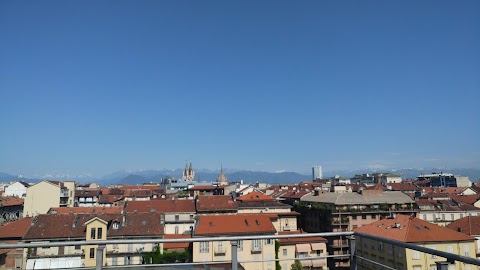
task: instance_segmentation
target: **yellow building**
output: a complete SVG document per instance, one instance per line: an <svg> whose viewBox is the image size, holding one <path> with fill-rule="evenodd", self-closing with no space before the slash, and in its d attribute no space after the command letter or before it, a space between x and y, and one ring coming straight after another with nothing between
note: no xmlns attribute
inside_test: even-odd
<svg viewBox="0 0 480 270"><path fill-rule="evenodd" d="M280 266L284 269L290 269L291 265L295 262L295 258L301 258L301 263L305 269L323 270L328 269L326 256L328 255L327 248L327 239L320 237L303 237L301 238L282 238L278 240L280 247L279 246L278 257ZM301 231L287 231L283 232L279 232L280 235L285 234L301 234Z"/></svg>
<svg viewBox="0 0 480 270"><path fill-rule="evenodd" d="M429 248L454 254L475 258L475 238L453 230L430 223L412 216L402 215L398 215L393 218L383 219L361 227L354 230L357 232L418 245ZM425 253L366 238L365 237L355 236L356 242L356 254L360 257L386 265L399 270L413 270L436 269L436 261L444 261L447 259ZM382 267L366 260L357 257L357 261L358 269L383 269ZM458 262L449 266L448 270L464 270L475 269L470 265Z"/></svg>
<svg viewBox="0 0 480 270"><path fill-rule="evenodd" d="M25 242L30 243L68 241L86 241L125 239L147 239L164 238L164 228L160 213L129 213L125 214L113 213L83 214L57 214L39 215L33 219L32 224L23 238ZM25 249L26 267L41 266L45 269L52 268L52 265L62 265L66 267L91 267L96 265L97 245L77 245L73 246ZM142 244L108 244L103 252L103 266L111 266L137 264L143 263L143 254L155 250L156 244L152 243ZM159 245L161 252L164 245Z"/></svg>
<svg viewBox="0 0 480 270"><path fill-rule="evenodd" d="M63 182L45 180L28 187L25 198L23 215L32 217L41 214L46 214L51 207L74 207L75 186L75 182L69 181Z"/></svg>
<svg viewBox="0 0 480 270"><path fill-rule="evenodd" d="M275 235L276 231L270 219L267 215L238 214L236 215L210 215L198 216L196 226L193 237L197 238L204 237L237 236ZM239 242L237 253L237 257L240 262L244 261L241 265L244 269L261 270L275 269L275 239L253 239L240 241ZM193 262L205 262L228 261L232 259L232 247L230 241L206 241L202 242L194 242L192 251L193 255ZM264 262L244 262L254 260L269 260Z"/></svg>

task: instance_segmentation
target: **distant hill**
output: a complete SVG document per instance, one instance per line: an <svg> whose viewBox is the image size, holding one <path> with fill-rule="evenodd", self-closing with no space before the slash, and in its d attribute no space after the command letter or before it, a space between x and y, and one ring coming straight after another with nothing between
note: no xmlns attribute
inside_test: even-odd
<svg viewBox="0 0 480 270"><path fill-rule="evenodd" d="M0 172L0 182L7 182L19 180L30 182L36 182L47 179L63 181L68 180L74 180L83 183L95 182L101 185L107 186L111 184L126 184L128 185L152 182L160 182L162 178L170 177L181 178L184 169L177 169L175 170L151 170L129 171L118 171L102 177L97 177L81 175L78 176L46 175L33 178L22 178L20 179L16 176L6 173ZM253 183L260 182L272 184L298 183L304 181L311 181L311 176L292 172L284 172L278 173L259 171L254 171L225 169L224 172L230 182L238 181L242 180L246 183ZM465 169L461 168L445 169L432 168L428 169L412 168L406 169L397 169L377 171L371 170L354 170L328 171L324 172L325 178L337 175L344 177L352 177L356 174L382 172L389 172L401 175L403 179L414 179L421 174L425 174L435 172L441 172L452 173L456 175L468 176L472 182L480 182L480 169ZM202 181L215 181L220 171L215 171L204 169L197 169L195 179Z"/></svg>

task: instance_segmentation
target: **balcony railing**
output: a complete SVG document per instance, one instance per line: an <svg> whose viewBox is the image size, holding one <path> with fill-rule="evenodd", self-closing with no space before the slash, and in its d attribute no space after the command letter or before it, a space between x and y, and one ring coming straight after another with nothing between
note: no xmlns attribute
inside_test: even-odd
<svg viewBox="0 0 480 270"><path fill-rule="evenodd" d="M363 257L362 254L356 254L355 243L355 236L366 238L409 249L416 250L421 252L438 256L439 260L446 257L447 261L441 261L437 262L437 269L448 269L443 267L447 264L457 261L473 265L480 266L480 260L420 246L412 244L361 233L345 232L340 233L323 233L301 234L277 235L247 236L221 237L196 238L180 239L139 239L117 240L77 241L30 243L6 244L0 244L0 249L35 248L48 247L79 246L94 245L98 246L96 250L96 264L95 269L100 270L104 267L103 257L103 251L107 245L116 245L163 243L194 242L204 242L229 241L231 244L231 260L226 261L204 262L178 263L172 264L134 265L129 265L128 268L139 268L169 266L180 267L187 270L186 266L224 264L226 263L231 264L231 270L238 270L239 263L268 262L290 260L308 261L304 264L314 264L313 260L345 258L349 258L349 261L345 261L342 265L349 266L351 270L357 269L357 260L368 261L388 269L392 268L379 262ZM316 236L324 237L341 236L348 237L348 249L345 250L345 254L308 257L298 258L275 259L255 260L238 260L237 254L239 241L244 240L257 240L291 238L318 237ZM127 266L108 266L108 269L120 268L124 268ZM84 267L81 269L93 269ZM252 246L253 248L262 246ZM315 264L320 263L316 260Z"/></svg>

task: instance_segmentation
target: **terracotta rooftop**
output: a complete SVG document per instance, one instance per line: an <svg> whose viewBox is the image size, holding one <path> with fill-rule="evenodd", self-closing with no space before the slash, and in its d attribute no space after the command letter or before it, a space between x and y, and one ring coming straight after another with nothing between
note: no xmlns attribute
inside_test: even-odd
<svg viewBox="0 0 480 270"><path fill-rule="evenodd" d="M108 223L107 232L107 237L146 236L158 236L163 235L163 225L160 224L160 214L156 213L133 213L123 216L120 214L80 214L58 215L40 215L33 219L33 223L23 238L24 240L45 239L67 239L72 238L81 239L85 239L86 235L85 228L85 223L94 218L102 219ZM113 222L119 222L118 230L112 227Z"/></svg>
<svg viewBox="0 0 480 270"><path fill-rule="evenodd" d="M166 199L158 199L160 200L138 201L128 201L126 204L125 211L128 213L132 213L136 211L142 213L142 212L147 213L151 212L164 213L195 213L195 202L192 200L182 200L174 199L176 200Z"/></svg>
<svg viewBox="0 0 480 270"><path fill-rule="evenodd" d="M24 204L24 200L21 198L13 196L1 196L0 199L0 206L4 207L13 206L20 206Z"/></svg>
<svg viewBox="0 0 480 270"><path fill-rule="evenodd" d="M230 195L205 195L203 196L199 196L196 200L196 208L197 212L208 212L229 211L237 211L237 205L232 199Z"/></svg>
<svg viewBox="0 0 480 270"><path fill-rule="evenodd" d="M55 207L51 208L48 212L48 214L87 214L104 213L102 214L115 213L120 214L122 211L122 207L117 206L113 206L111 207Z"/></svg>
<svg viewBox="0 0 480 270"><path fill-rule="evenodd" d="M118 201L123 199L124 198L123 195L100 195L99 198L98 203L105 204L111 204Z"/></svg>
<svg viewBox="0 0 480 270"><path fill-rule="evenodd" d="M388 182L387 187L391 187L391 190L396 191L418 191L422 189L418 187L417 186L410 182L405 183L405 182L401 183L389 183Z"/></svg>
<svg viewBox="0 0 480 270"><path fill-rule="evenodd" d="M396 217L392 219L383 219L361 227L354 229L354 231L372 235L409 243L426 242L439 242L462 241L471 241L475 240L473 237L430 223L412 216L402 215L396 215Z"/></svg>
<svg viewBox="0 0 480 270"><path fill-rule="evenodd" d="M196 236L228 235L241 235L272 234L276 233L276 230L268 216L264 215L240 214L235 215L210 215L198 216L198 219L194 234Z"/></svg>
<svg viewBox="0 0 480 270"><path fill-rule="evenodd" d="M236 198L237 201L272 201L276 200L272 197L264 194L258 191L253 191L247 194Z"/></svg>
<svg viewBox="0 0 480 270"><path fill-rule="evenodd" d="M473 236L479 236L480 234L480 216L467 216L457 220L446 226L447 228L467 234Z"/></svg>
<svg viewBox="0 0 480 270"><path fill-rule="evenodd" d="M75 197L98 197L101 193L102 192L98 189L86 189L82 190L76 190L75 193Z"/></svg>
<svg viewBox="0 0 480 270"><path fill-rule="evenodd" d="M281 195L280 197L282 198L289 199L299 199L308 194L312 192L309 191L302 190L300 191L290 191Z"/></svg>
<svg viewBox="0 0 480 270"><path fill-rule="evenodd" d="M159 189L159 186L155 184L156 185L129 185L119 186L118 188L123 190L136 189L151 190L155 190Z"/></svg>
<svg viewBox="0 0 480 270"><path fill-rule="evenodd" d="M164 243L163 246L164 249L188 249L191 243L189 242L177 242L175 243ZM166 239L187 239L191 238L191 235L175 234L167 234L163 237Z"/></svg>
<svg viewBox="0 0 480 270"><path fill-rule="evenodd" d="M237 201L238 208L289 208L293 208L290 205L275 201Z"/></svg>
<svg viewBox="0 0 480 270"><path fill-rule="evenodd" d="M32 221L32 217L27 217L9 223L5 225L0 227L0 239L7 239L22 238L25 234L30 226Z"/></svg>
<svg viewBox="0 0 480 270"><path fill-rule="evenodd" d="M453 195L449 196L454 200L461 203L468 204L472 205L479 200L480 200L480 194L476 194L472 195Z"/></svg>
<svg viewBox="0 0 480 270"><path fill-rule="evenodd" d="M281 244L287 244L305 243L320 242L327 243L327 239L320 237L301 237L303 238L297 237L299 238L282 238L277 241ZM299 230L295 231L283 231L278 233L279 235L298 234L302 234L303 232Z"/></svg>

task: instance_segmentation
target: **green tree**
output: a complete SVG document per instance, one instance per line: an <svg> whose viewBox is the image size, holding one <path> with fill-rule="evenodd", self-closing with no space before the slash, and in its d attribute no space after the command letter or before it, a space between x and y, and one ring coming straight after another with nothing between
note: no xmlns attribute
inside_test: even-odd
<svg viewBox="0 0 480 270"><path fill-rule="evenodd" d="M160 253L160 249L158 245L157 244L154 251L146 253L142 256L147 265L148 264L154 264L177 263L182 263L189 262L190 258L190 254L188 250L186 250L182 252L178 252L176 251Z"/></svg>
<svg viewBox="0 0 480 270"><path fill-rule="evenodd" d="M278 257L280 246L279 242L277 241L279 240L275 240L275 259L276 259L280 258ZM280 262L277 260L275 264L276 270L280 270L282 269L280 265Z"/></svg>
<svg viewBox="0 0 480 270"><path fill-rule="evenodd" d="M296 260L295 261L291 266L290 270L303 270L303 267L300 261Z"/></svg>

